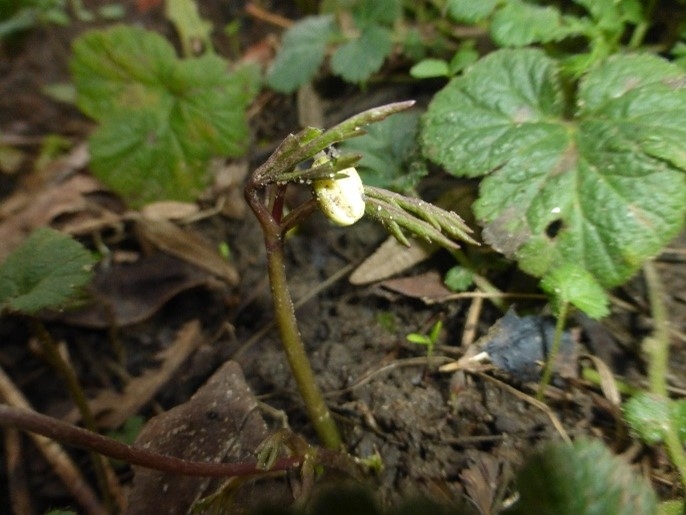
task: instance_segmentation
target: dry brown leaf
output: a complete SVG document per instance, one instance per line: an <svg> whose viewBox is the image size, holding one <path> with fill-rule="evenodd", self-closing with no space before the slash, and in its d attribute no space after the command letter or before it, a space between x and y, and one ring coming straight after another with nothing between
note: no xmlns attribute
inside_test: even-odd
<svg viewBox="0 0 686 515"><path fill-rule="evenodd" d="M326 125L322 100L311 83L306 83L297 90L297 98L298 120L300 127L323 127Z"/></svg>
<svg viewBox="0 0 686 515"><path fill-rule="evenodd" d="M268 429L258 410L257 402L245 380L239 364L228 360L189 401L153 418L146 424L138 438L136 444L154 451L190 460L212 462L228 462L253 461L256 448L268 435ZM214 492L221 484L222 480L166 474L136 467L133 487L129 499L129 515L154 513L175 514L187 514L195 502ZM223 506L216 513L241 513L242 502L254 505L266 502L286 504L291 501L290 492L283 483L253 483L246 481L244 493L232 491L231 507Z"/></svg>
<svg viewBox="0 0 686 515"><path fill-rule="evenodd" d="M89 402L91 409L98 421L99 426L103 428L112 429L119 427L128 419L135 414L155 396L159 390L167 384L180 367L204 341L201 332L200 323L196 320L187 323L180 329L174 342L170 347L162 351L155 357L161 362L158 368L146 371L140 376L130 381L122 393L111 390L104 390ZM77 410L73 410L64 419L71 423L76 423L81 419Z"/></svg>
<svg viewBox="0 0 686 515"><path fill-rule="evenodd" d="M56 218L66 215L72 215L78 212L89 210L90 204L84 195L102 190L102 186L92 177L81 174L75 174L59 184L44 185L44 189L37 191L27 191L19 190L0 205L0 240L2 244L0 248L0 262L29 235L36 228L50 225ZM90 217L97 217L94 212Z"/></svg>
<svg viewBox="0 0 686 515"><path fill-rule="evenodd" d="M476 507L481 515L489 515L495 512L495 502L497 498L498 491L502 486L503 479L502 474L501 464L497 458L487 453L480 452L477 459L466 469L461 472L460 475L468 497Z"/></svg>
<svg viewBox="0 0 686 515"><path fill-rule="evenodd" d="M382 280L404 271L429 258L439 247L432 245L420 240L413 240L411 247L407 247L397 241L394 237L390 237L382 243L376 251L358 266L349 279L352 284L361 285Z"/></svg>
<svg viewBox="0 0 686 515"><path fill-rule="evenodd" d="M181 220L197 214L199 211L197 204L187 202L173 201L160 201L145 205L141 210L141 215L146 218L156 220Z"/></svg>
<svg viewBox="0 0 686 515"><path fill-rule="evenodd" d="M449 297L452 293L444 284L441 275L437 272L431 271L426 273L414 276L383 281L380 285L384 288L408 297L421 299L425 302L435 303L440 301L445 298Z"/></svg>
<svg viewBox="0 0 686 515"><path fill-rule="evenodd" d="M115 262L106 267L98 267L95 276L88 290L90 294L90 302L82 308L50 314L49 318L80 326L95 328L122 327L144 321L151 317L169 301L181 293L193 288L204 287L211 290L220 291L225 288L225 284L211 277L205 272L172 256L160 252L139 259L133 262Z"/></svg>
<svg viewBox="0 0 686 515"><path fill-rule="evenodd" d="M230 286L236 286L239 281L239 276L235 267L221 256L216 248L196 233L179 227L169 221L160 219L150 219L143 216L135 217L137 231L140 237L162 251L177 257L222 279Z"/></svg>
<svg viewBox="0 0 686 515"><path fill-rule="evenodd" d="M250 169L250 165L247 159L228 163L220 167L215 174L215 182L213 186L213 193L218 199L222 215L234 219L243 219L245 215L247 207L243 194L243 185Z"/></svg>

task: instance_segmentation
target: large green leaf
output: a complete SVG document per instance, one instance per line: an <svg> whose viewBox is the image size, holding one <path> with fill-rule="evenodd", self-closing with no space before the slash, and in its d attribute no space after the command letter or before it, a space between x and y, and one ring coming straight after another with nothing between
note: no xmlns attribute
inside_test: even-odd
<svg viewBox="0 0 686 515"><path fill-rule="evenodd" d="M255 90L255 78L245 71L229 73L223 60L214 54L183 60L177 58L171 45L159 35L136 28L122 27L86 33L75 42L71 67L78 93L77 104L84 112L102 123L91 139L92 169L101 180L124 195L134 205L161 198L186 200L194 198L209 178L207 167L210 158L217 156L237 156L245 152L248 134L245 112L248 103Z"/></svg>
<svg viewBox="0 0 686 515"><path fill-rule="evenodd" d="M0 264L0 311L6 309L27 314L32 314L46 308L57 308L74 299L82 287L90 281L95 260L92 254L80 244L71 238L51 229L42 228L35 231Z"/></svg>
<svg viewBox="0 0 686 515"><path fill-rule="evenodd" d="M647 259L655 255L682 227L686 205L685 156L682 143L686 138L686 75L680 68L654 56L616 56L593 70L582 80L576 100L577 112L572 119L566 118L561 85L557 75L557 63L537 50L499 50L474 65L464 76L454 79L434 98L423 121L422 144L426 154L456 176L484 177L474 212L485 227L484 238L497 249L518 259L523 270L541 277L554 267L569 263L583 267L605 288L625 282Z"/></svg>
<svg viewBox="0 0 686 515"><path fill-rule="evenodd" d="M288 30L283 37L281 49L274 60L268 73L267 81L270 87L280 92L289 93L311 80L323 62L330 38L336 33L332 15L327 15L305 17Z"/></svg>

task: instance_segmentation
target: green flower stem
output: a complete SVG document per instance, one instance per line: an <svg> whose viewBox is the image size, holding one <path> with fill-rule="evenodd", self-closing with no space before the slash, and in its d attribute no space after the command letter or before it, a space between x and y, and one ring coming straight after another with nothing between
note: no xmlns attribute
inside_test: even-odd
<svg viewBox="0 0 686 515"><path fill-rule="evenodd" d="M667 308L664 301L665 291L662 282L652 261L648 261L644 266L643 270L647 287L654 327L652 335L644 340L644 351L648 357L648 379L650 392L668 399L667 377L669 366L669 347L670 343ZM686 492L686 454L673 419L667 421L667 428L664 438L665 446L670 459L678 471L682 483L682 487Z"/></svg>
<svg viewBox="0 0 686 515"><path fill-rule="evenodd" d="M267 241L268 251L268 270L277 324L286 356L308 412L309 417L324 445L331 449L340 449L342 445L342 440L328 408L319 389L301 338L297 325L293 303L289 293L286 278L282 238L271 242Z"/></svg>
<svg viewBox="0 0 686 515"><path fill-rule="evenodd" d="M268 270L277 326L286 356L304 402L311 422L325 447L338 450L342 447L342 441L337 427L318 387L297 324L295 309L288 288L284 255L284 243L285 227L274 219L266 209L254 184L251 180L246 187L246 199L259 221L263 231L268 263Z"/></svg>
<svg viewBox="0 0 686 515"><path fill-rule="evenodd" d="M569 308L569 302L563 302L556 320L556 324L554 336L550 351L547 357L536 396L537 400L542 401L544 396L545 390L550 383L553 373L558 352L560 347L565 324Z"/></svg>
<svg viewBox="0 0 686 515"><path fill-rule="evenodd" d="M647 287L653 321L653 334L644 341L644 351L648 358L648 376L649 388L651 392L664 397L668 397L667 380L669 356L669 348L668 317L664 299L665 291L658 274L652 262L647 262L644 266L644 275Z"/></svg>

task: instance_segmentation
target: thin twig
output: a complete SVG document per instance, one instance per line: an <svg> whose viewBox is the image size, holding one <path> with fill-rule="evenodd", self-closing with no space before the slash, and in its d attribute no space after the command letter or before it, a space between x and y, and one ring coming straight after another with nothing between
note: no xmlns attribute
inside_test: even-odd
<svg viewBox="0 0 686 515"><path fill-rule="evenodd" d="M33 431L31 437L36 445L80 506L89 514L100 514L104 515L108 513L71 459L60 446L56 444L39 431ZM20 425L2 424L2 412L30 412L30 405L21 392L14 385L0 366L0 396L8 403L18 407L12 407L5 405L0 405L0 425L23 429Z"/></svg>
<svg viewBox="0 0 686 515"><path fill-rule="evenodd" d="M266 10L252 2L248 2L245 6L245 12L255 18L285 29L290 28L294 23L292 20Z"/></svg>

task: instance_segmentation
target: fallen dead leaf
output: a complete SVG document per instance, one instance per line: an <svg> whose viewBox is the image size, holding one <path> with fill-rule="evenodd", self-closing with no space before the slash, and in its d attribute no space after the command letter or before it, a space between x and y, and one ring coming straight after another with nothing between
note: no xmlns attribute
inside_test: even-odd
<svg viewBox="0 0 686 515"><path fill-rule="evenodd" d="M349 279L352 284L361 285L382 280L402 272L427 259L439 248L420 240L414 240L411 247L407 247L399 242L392 236L383 242L375 252L361 263L351 275Z"/></svg>
<svg viewBox="0 0 686 515"><path fill-rule="evenodd" d="M115 262L107 266L99 266L96 270L96 274L89 288L90 303L78 309L56 313L49 313L45 317L75 325L94 328L122 327L144 321L151 317L169 301L181 293L193 288L202 287L217 291L223 291L227 285L209 276L206 272L167 254L158 252L148 256L144 256L133 262Z"/></svg>
<svg viewBox="0 0 686 515"><path fill-rule="evenodd" d="M15 248L36 228L50 225L57 218L81 212L88 211L90 219L106 215L100 214L92 209L92 205L85 196L91 193L102 190L102 186L92 177L82 174L76 174L57 184L45 184L40 191L26 190L18 190L0 205L0 240L2 244L0 248L0 262Z"/></svg>
<svg viewBox="0 0 686 515"><path fill-rule="evenodd" d="M151 219L144 216L135 216L136 230L140 238L148 242L160 250L177 257L222 279L230 286L236 286L239 281L239 276L235 267L220 255L217 249L198 234L190 230L184 229L167 220L161 219Z"/></svg>
<svg viewBox="0 0 686 515"><path fill-rule="evenodd" d="M453 293L444 284L441 275L437 272L431 271L426 273L414 276L395 279L391 279L381 282L380 285L384 288L408 297L420 299L426 302L434 303L439 302L443 299L448 297Z"/></svg>
<svg viewBox="0 0 686 515"><path fill-rule="evenodd" d="M245 380L240 366L235 361L227 361L189 401L153 418L146 424L138 438L136 444L155 451L189 460L212 462L227 462L253 461L256 448L268 435L268 429L259 412L257 402ZM177 514L187 514L196 502L209 495L222 486L222 480L166 474L151 470L135 467L135 476L129 500L129 515L154 513ZM245 505L255 506L266 501L280 505L289 504L292 500L291 494L284 482L257 482L246 480L238 493L232 489L231 506L220 506L218 513L246 513Z"/></svg>
<svg viewBox="0 0 686 515"><path fill-rule="evenodd" d="M198 213L199 208L196 204L188 202L172 201L160 201L145 205L141 210L141 215L147 219L156 220L181 220L194 215Z"/></svg>
<svg viewBox="0 0 686 515"><path fill-rule="evenodd" d="M243 196L243 185L248 174L250 166L248 160L242 160L231 162L219 167L215 174L215 181L212 189L214 197L218 199L222 215L234 219L243 219L246 213L247 205Z"/></svg>
<svg viewBox="0 0 686 515"><path fill-rule="evenodd" d="M489 515L496 512L496 508L495 503L497 499L498 489L503 483L503 472L501 464L497 458L488 453L480 452L477 458L464 470L460 474L468 497L476 507L481 515Z"/></svg>

